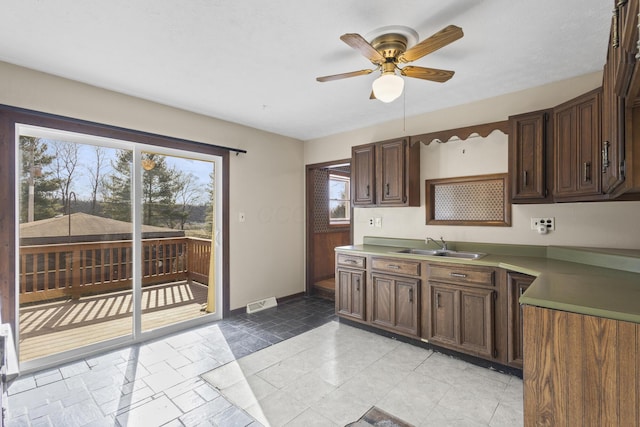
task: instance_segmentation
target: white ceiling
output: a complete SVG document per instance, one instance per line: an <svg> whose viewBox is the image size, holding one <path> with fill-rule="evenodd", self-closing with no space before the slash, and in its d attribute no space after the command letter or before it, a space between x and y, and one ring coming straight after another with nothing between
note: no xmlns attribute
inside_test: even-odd
<svg viewBox="0 0 640 427"><path fill-rule="evenodd" d="M385 0L269 0L0 0L3 21L0 27L0 60L176 107L284 135L306 140L503 94L599 70L604 66L613 1L609 0ZM421 40L450 24L462 26L465 37L417 61L413 65L456 70L455 76L444 84L406 78L405 95L389 105L369 98L371 84L378 73L319 84L314 77L370 68L370 62L338 39L347 32L366 34L385 25L403 25L416 29Z"/></svg>

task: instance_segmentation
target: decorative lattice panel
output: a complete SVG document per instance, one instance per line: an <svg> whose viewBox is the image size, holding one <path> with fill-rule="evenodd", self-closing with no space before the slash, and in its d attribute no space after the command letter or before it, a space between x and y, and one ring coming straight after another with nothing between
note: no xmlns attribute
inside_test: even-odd
<svg viewBox="0 0 640 427"><path fill-rule="evenodd" d="M444 179L427 181L427 223L434 223L468 225L510 225L510 204L508 200L506 174Z"/></svg>
<svg viewBox="0 0 640 427"><path fill-rule="evenodd" d="M313 220L314 232L321 233L329 231L329 208L328 204L329 196L329 189L328 185L329 173L328 169L317 169L313 171L313 191L314 201Z"/></svg>

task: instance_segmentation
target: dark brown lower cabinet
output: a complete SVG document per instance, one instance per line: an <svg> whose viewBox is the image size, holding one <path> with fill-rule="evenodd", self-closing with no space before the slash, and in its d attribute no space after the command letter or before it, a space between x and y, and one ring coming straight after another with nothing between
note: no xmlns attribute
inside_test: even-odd
<svg viewBox="0 0 640 427"><path fill-rule="evenodd" d="M507 363L513 367L522 368L523 359L522 340L523 321L522 320L522 308L518 300L535 279L535 277L519 273L509 272L507 274L508 298L508 318L509 320L507 333L508 337Z"/></svg>
<svg viewBox="0 0 640 427"><path fill-rule="evenodd" d="M335 300L336 306L336 312L341 315L350 317L359 320L364 320L365 316L365 279L366 275L364 270L348 269L339 267L336 271L336 296Z"/></svg>
<svg viewBox="0 0 640 427"><path fill-rule="evenodd" d="M336 313L341 317L411 338L431 342L435 345L502 364L507 365L507 270L477 265L429 263L415 259L373 255L369 257L348 253L337 252L336 265Z"/></svg>
<svg viewBox="0 0 640 427"><path fill-rule="evenodd" d="M383 274L373 273L371 276L371 316L370 320L373 325L381 327L408 335L418 336L418 300L419 296L418 292L420 281L419 279L415 279Z"/></svg>
<svg viewBox="0 0 640 427"><path fill-rule="evenodd" d="M469 354L490 358L495 357L494 321L495 317L494 302L495 291L490 289L460 286L434 282L429 282L430 309L430 320L426 337L428 341L457 349Z"/></svg>
<svg viewBox="0 0 640 427"><path fill-rule="evenodd" d="M524 324L524 426L640 426L640 324L531 306L523 306Z"/></svg>

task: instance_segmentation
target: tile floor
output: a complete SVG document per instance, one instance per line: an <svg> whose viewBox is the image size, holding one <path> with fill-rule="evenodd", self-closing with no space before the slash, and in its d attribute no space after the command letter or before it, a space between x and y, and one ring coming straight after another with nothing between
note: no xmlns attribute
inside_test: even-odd
<svg viewBox="0 0 640 427"><path fill-rule="evenodd" d="M9 426L249 426L342 426L359 418L373 405L417 426L516 426L522 424L522 383L520 379L466 363L447 356L354 328L336 321L333 303L315 298L302 298L259 313L238 315L218 322L23 377L15 381L9 389Z"/></svg>
<svg viewBox="0 0 640 427"><path fill-rule="evenodd" d="M201 377L216 387L226 399L265 425L284 426L343 426L358 419L373 406L417 426L516 426L522 424L522 382L519 378L476 366L442 354L374 334L337 322L330 322L320 327L215 369Z"/></svg>

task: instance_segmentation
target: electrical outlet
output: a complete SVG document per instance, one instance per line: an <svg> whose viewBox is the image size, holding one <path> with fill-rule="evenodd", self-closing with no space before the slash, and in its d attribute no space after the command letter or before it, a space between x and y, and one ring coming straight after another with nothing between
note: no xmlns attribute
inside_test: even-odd
<svg viewBox="0 0 640 427"><path fill-rule="evenodd" d="M368 221L368 225L372 227L374 226L374 218L369 218Z"/></svg>
<svg viewBox="0 0 640 427"><path fill-rule="evenodd" d="M379 227L378 228L382 227L382 218L378 217L376 218L375 219L375 227Z"/></svg>
<svg viewBox="0 0 640 427"><path fill-rule="evenodd" d="M540 225L542 225L546 226L548 231L555 231L555 217L533 218L532 216L531 221L531 229L533 230L537 230Z"/></svg>

